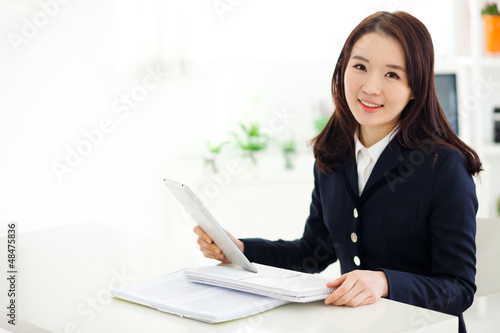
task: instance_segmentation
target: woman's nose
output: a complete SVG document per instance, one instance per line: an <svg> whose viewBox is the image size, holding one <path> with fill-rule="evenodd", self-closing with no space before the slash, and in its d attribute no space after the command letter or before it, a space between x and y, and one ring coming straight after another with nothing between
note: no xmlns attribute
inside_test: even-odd
<svg viewBox="0 0 500 333"><path fill-rule="evenodd" d="M368 95L379 95L381 92L381 83L379 78L374 75L368 75L362 87L362 91Z"/></svg>

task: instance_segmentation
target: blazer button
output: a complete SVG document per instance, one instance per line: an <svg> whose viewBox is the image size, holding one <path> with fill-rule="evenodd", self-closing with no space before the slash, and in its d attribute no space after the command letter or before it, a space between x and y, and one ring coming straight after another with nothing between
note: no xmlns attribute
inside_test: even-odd
<svg viewBox="0 0 500 333"><path fill-rule="evenodd" d="M354 218L358 218L359 214L358 216L358 212L356 208L354 208L353 213Z"/></svg>
<svg viewBox="0 0 500 333"><path fill-rule="evenodd" d="M353 232L352 234L351 232L351 239L353 243L356 243L358 239L357 234Z"/></svg>
<svg viewBox="0 0 500 333"><path fill-rule="evenodd" d="M360 260L358 256L354 256L353 260L354 260L355 265L359 267L360 265Z"/></svg>

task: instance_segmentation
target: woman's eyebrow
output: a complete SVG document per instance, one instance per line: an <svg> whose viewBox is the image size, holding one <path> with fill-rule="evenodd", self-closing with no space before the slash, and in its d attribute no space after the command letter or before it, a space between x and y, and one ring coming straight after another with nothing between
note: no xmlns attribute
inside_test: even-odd
<svg viewBox="0 0 500 333"><path fill-rule="evenodd" d="M405 68L401 66L397 65L389 65L391 64L387 65L386 66L393 69L398 70L405 72L406 72Z"/></svg>
<svg viewBox="0 0 500 333"><path fill-rule="evenodd" d="M363 57L358 55L355 55L351 58L367 62L368 64L369 62L369 60Z"/></svg>
<svg viewBox="0 0 500 333"><path fill-rule="evenodd" d="M406 72L405 68L403 66L397 65L389 64L385 66L388 67L392 69L399 70L405 72ZM362 56L358 55L354 55L353 57L352 55L352 59L354 59L362 61L369 63L369 60Z"/></svg>

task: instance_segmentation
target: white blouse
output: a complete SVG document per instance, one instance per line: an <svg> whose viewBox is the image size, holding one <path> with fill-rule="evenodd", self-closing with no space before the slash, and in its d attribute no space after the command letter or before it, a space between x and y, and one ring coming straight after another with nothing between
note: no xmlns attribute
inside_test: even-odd
<svg viewBox="0 0 500 333"><path fill-rule="evenodd" d="M359 195L361 194L378 159L382 153L389 143L392 138L397 132L397 126L385 137L367 149L360 141L358 131L356 131L354 136L355 142L355 153L357 166Z"/></svg>

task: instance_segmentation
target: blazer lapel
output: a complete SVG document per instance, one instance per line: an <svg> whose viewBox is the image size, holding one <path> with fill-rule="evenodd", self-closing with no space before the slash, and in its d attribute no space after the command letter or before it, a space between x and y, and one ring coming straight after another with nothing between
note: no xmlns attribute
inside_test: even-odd
<svg viewBox="0 0 500 333"><path fill-rule="evenodd" d="M344 178L345 186L349 188L347 190L354 202L357 202L359 195L358 177L356 159L355 161L354 155L350 160L350 162L344 167Z"/></svg>
<svg viewBox="0 0 500 333"><path fill-rule="evenodd" d="M371 192L370 188L377 184L381 182L381 178L385 178L387 172L392 170L396 168L401 162L402 155L401 148L395 137L387 146L382 153L377 161L367 182L363 191L362 195L367 192Z"/></svg>

